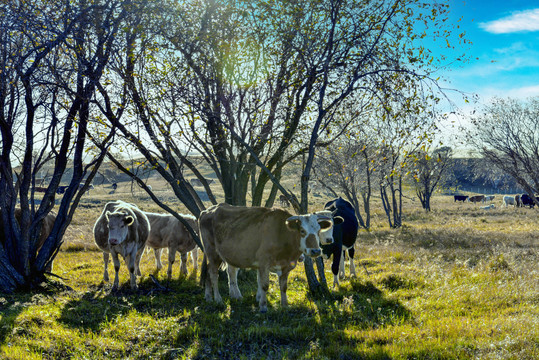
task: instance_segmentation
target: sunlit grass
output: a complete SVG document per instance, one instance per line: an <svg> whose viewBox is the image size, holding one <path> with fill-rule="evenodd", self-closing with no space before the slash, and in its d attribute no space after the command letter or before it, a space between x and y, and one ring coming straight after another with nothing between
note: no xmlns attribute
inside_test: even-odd
<svg viewBox="0 0 539 360"><path fill-rule="evenodd" d="M357 278L345 278L329 297L321 300L310 297L302 263L291 274L289 280L289 308L281 309L277 277L271 276L268 314L259 313L256 299L256 274L252 271L240 271L239 285L245 299L238 301L229 299L225 274L221 274L220 286L224 301L223 306L207 302L189 263L190 276L179 277L179 258L170 282L166 280L166 270L156 273L153 253L146 252L141 263L142 276L139 280L139 291L133 292L129 287L128 271L123 260L120 272L120 291L111 294L111 283L103 283L103 259L93 243L91 228L101 209L97 206L80 209L54 265L54 272L62 278L42 293L0 296L0 359L109 359L113 358L204 359L459 359L539 359L539 244L536 227L539 212L528 209L496 209L488 213L471 204L455 204L449 197L434 198L432 213L425 213L417 203L411 202L405 215L405 226L397 230L388 229L380 212L375 214L371 232L361 231L356 249ZM333 277L327 264L325 272L331 290ZM163 288L154 283L149 274L154 274ZM109 275L113 277L113 267L109 266ZM165 270L167 261L163 255Z"/></svg>

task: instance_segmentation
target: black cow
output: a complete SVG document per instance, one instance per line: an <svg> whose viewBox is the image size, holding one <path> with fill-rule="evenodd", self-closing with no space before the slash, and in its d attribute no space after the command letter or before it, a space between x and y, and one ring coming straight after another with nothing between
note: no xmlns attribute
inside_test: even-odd
<svg viewBox="0 0 539 360"><path fill-rule="evenodd" d="M522 207L527 206L531 207L529 208L534 208L535 204L534 200L526 193L520 195L520 203Z"/></svg>
<svg viewBox="0 0 539 360"><path fill-rule="evenodd" d="M326 203L324 209L331 211L334 217L343 217L342 223L335 222L333 229L333 244L327 245L322 245L323 254L326 259L333 255L332 270L334 277L334 288L338 283L338 274L342 279L344 276L344 261L347 250L350 258L350 272L352 276L356 276L355 267L353 260L354 256L354 248L359 226L353 206L347 201L340 197Z"/></svg>
<svg viewBox="0 0 539 360"><path fill-rule="evenodd" d="M461 195L454 195L454 202L458 201L462 201L463 202L467 201L468 197L469 196Z"/></svg>

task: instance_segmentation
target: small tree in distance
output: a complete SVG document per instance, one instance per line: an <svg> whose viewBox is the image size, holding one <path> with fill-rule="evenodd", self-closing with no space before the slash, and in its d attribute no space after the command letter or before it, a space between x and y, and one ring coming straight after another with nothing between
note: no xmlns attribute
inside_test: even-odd
<svg viewBox="0 0 539 360"><path fill-rule="evenodd" d="M427 151L421 150L417 152L417 156L415 162L415 167L412 171L413 183L416 193L423 207L426 211L431 211L430 201L432 196L435 191L445 184L445 180L448 174L451 163L452 153L452 149L449 147L436 148L430 155Z"/></svg>
<svg viewBox="0 0 539 360"><path fill-rule="evenodd" d="M313 168L316 179L321 185L327 189L336 197L341 196L350 202L354 208L359 223L362 228L369 230L371 226L371 215L370 200L372 195L373 177L373 161L375 149L366 138L364 131L353 134L348 133L345 139L329 146L324 150L319 151L316 166Z"/></svg>
<svg viewBox="0 0 539 360"><path fill-rule="evenodd" d="M534 195L539 189L539 97L534 97L526 100L506 99L495 98L490 104L486 105L481 113L475 116L472 123L472 128L468 130L468 141L486 161L494 166L503 173L511 176L530 196L537 204L537 200Z"/></svg>

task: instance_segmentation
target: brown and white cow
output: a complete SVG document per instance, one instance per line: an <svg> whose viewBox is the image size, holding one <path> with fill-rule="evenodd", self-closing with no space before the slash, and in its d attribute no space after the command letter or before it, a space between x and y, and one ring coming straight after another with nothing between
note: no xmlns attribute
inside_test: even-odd
<svg viewBox="0 0 539 360"><path fill-rule="evenodd" d="M476 196L471 196L468 198L468 202L476 203L483 202L484 202L485 196L483 195L474 195Z"/></svg>
<svg viewBox="0 0 539 360"><path fill-rule="evenodd" d="M108 269L109 254L112 255L115 271L115 277L112 289L115 290L119 287L119 279L118 275L120 267L119 254L122 256L127 264L130 274L130 284L132 289L137 289L136 277L141 275L139 267L141 257L144 251L150 230L150 224L147 217L136 205L117 200L106 204L101 215L97 220L94 226L94 237L96 245L103 251L104 267L104 281L109 282Z"/></svg>
<svg viewBox="0 0 539 360"><path fill-rule="evenodd" d="M289 272L295 267L301 254L316 258L321 255L319 231L327 230L333 226L333 220L325 215L313 214L295 216L284 210L259 207L244 207L219 204L211 207L201 213L199 220L200 233L204 248L204 260L201 278L205 281L205 296L207 301L212 301L212 288L215 302L222 302L218 287L218 270L222 263L226 263L229 279L229 291L232 298L240 299L242 296L237 284L237 268L252 268L258 270L258 289L256 297L261 312L267 312L267 302L266 293L269 287L269 271L278 273L281 296L281 306L287 306L286 290ZM207 262L208 277L203 274Z"/></svg>
<svg viewBox="0 0 539 360"><path fill-rule="evenodd" d="M54 225L56 218L56 214L53 212L48 213L43 220L41 227L37 250L39 252L43 246L46 240L50 234ZM22 215L22 210L16 207L14 213L16 221L20 224ZM3 244L5 241L5 234L0 219L0 242ZM52 269L53 264L52 262L47 266L46 270L50 272Z"/></svg>
<svg viewBox="0 0 539 360"><path fill-rule="evenodd" d="M177 218L170 214L165 214L144 212L150 222L151 230L146 245L154 250L156 261L156 265L158 270L162 269L161 256L163 248L168 248L168 254L169 264L167 274L169 280L171 279L172 271L172 267L175 260L175 256L176 252L180 252L181 258L180 274L187 275L187 255L191 251L195 275L198 268L198 247L186 227ZM196 218L191 215L180 214L197 233L198 231L198 223Z"/></svg>

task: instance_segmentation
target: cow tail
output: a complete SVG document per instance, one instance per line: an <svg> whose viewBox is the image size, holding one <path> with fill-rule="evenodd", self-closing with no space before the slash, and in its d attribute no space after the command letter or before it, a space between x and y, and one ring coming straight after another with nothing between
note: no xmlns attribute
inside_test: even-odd
<svg viewBox="0 0 539 360"><path fill-rule="evenodd" d="M200 285L204 287L205 285L208 274L208 268L206 254L204 253L203 259L201 267L200 278Z"/></svg>

